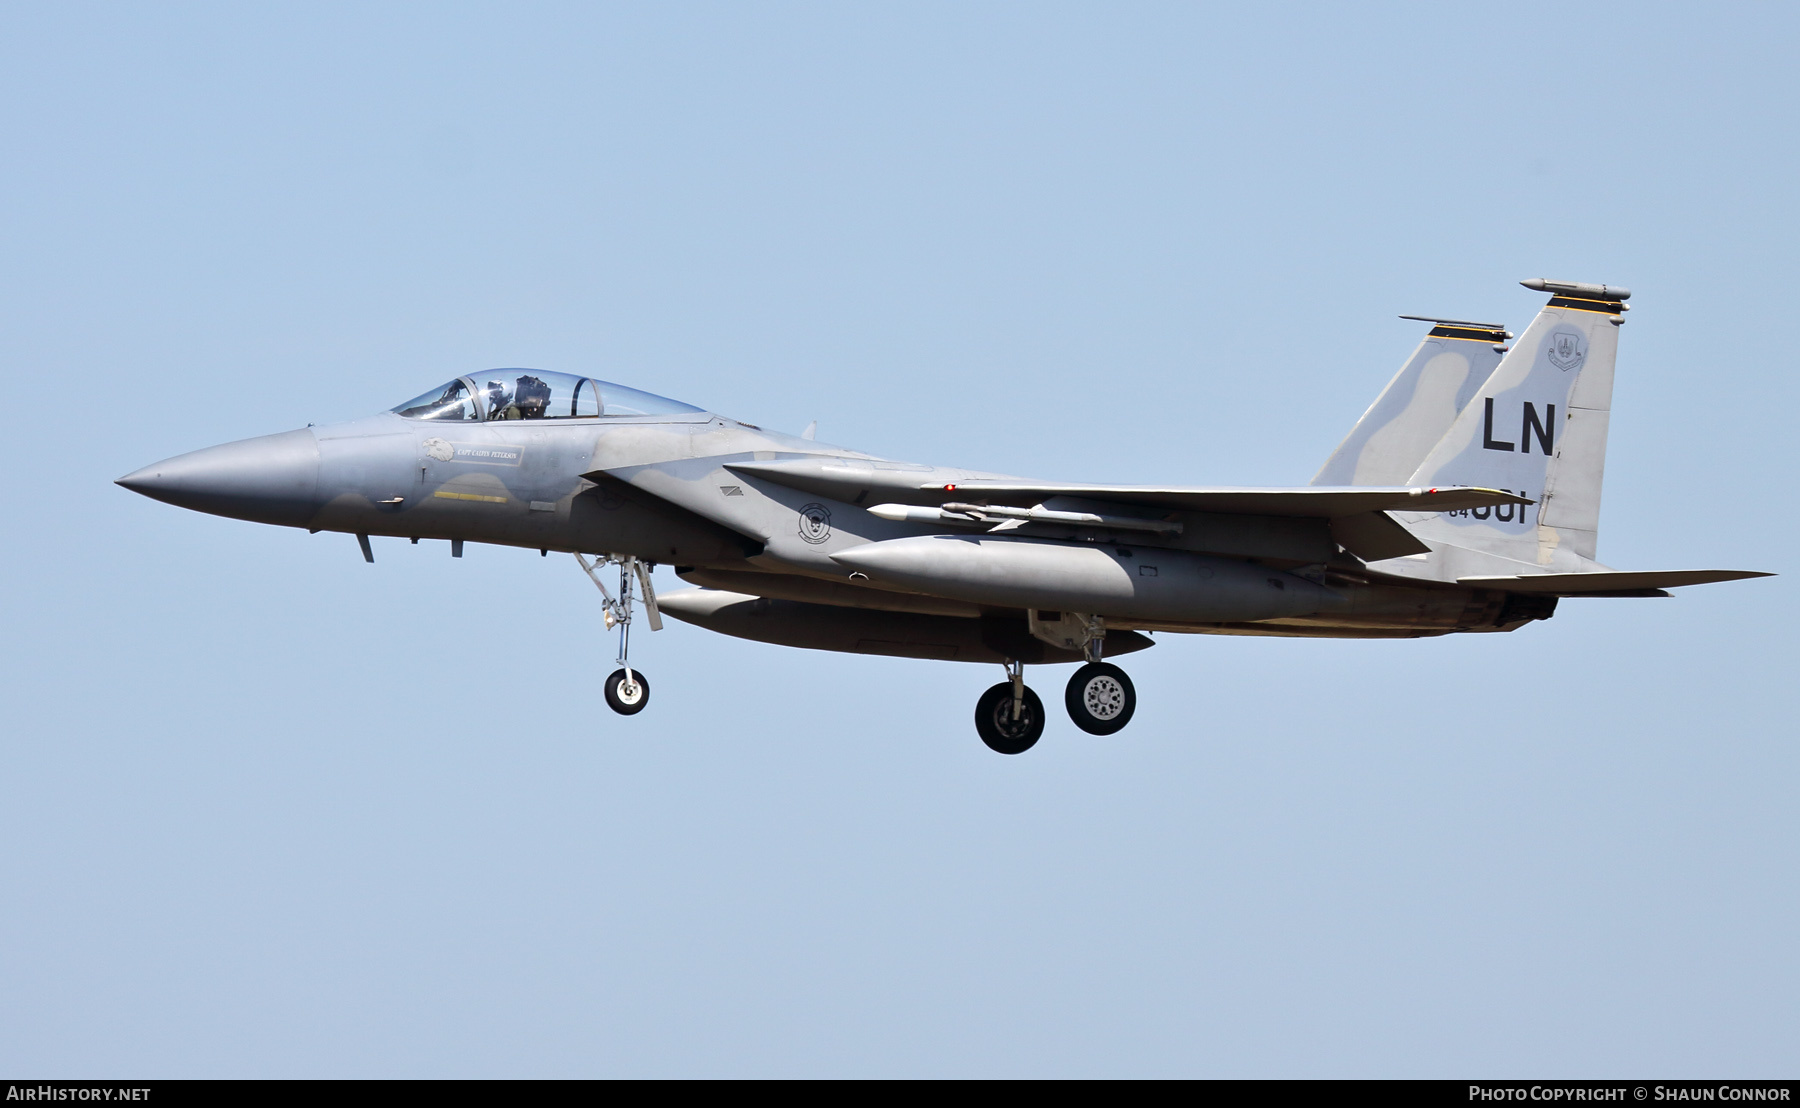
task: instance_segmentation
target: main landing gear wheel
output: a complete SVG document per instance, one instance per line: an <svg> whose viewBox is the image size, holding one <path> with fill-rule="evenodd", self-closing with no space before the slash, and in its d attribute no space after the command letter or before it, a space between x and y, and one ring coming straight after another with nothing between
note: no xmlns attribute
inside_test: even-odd
<svg viewBox="0 0 1800 1108"><path fill-rule="evenodd" d="M1011 755L1020 754L1032 747L1042 734L1045 723L1044 708L1037 694L1028 687L1024 688L1020 710L1015 718L1014 711L1014 684L1009 680L991 687L978 700L975 715L976 728L981 739L989 748L999 753Z"/></svg>
<svg viewBox="0 0 1800 1108"><path fill-rule="evenodd" d="M1071 719L1082 730L1094 735L1111 735L1124 728L1134 713L1136 700L1135 691L1129 677L1119 667L1103 662L1091 662L1077 669L1066 687L1065 704Z"/></svg>
<svg viewBox="0 0 1800 1108"><path fill-rule="evenodd" d="M642 710L647 704L649 697L649 685L642 671L620 668L607 677L603 685L604 696L609 708L622 715L632 715Z"/></svg>

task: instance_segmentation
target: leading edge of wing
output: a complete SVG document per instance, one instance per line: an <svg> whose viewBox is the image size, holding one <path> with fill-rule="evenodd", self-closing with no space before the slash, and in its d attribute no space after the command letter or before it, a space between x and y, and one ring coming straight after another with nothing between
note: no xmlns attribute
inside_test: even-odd
<svg viewBox="0 0 1800 1108"><path fill-rule="evenodd" d="M1576 596L1631 592L1775 576L1768 572L1729 570L1676 570L1672 571L1606 571L1521 575L1466 576L1457 578L1458 584L1516 592L1575 597Z"/></svg>
<svg viewBox="0 0 1800 1108"><path fill-rule="evenodd" d="M1018 483L974 481L944 486L919 486L919 491L954 492L959 499L1040 500L1054 495L1156 506L1175 510L1294 517L1336 518L1380 511L1437 512L1508 505L1528 505L1536 502L1508 491L1474 487L1341 487L1321 486L1262 488L1219 487L1215 488Z"/></svg>
<svg viewBox="0 0 1800 1108"><path fill-rule="evenodd" d="M1331 519L1380 511L1436 512L1535 503L1531 499L1503 490L1471 487L1321 486L1258 488L1226 487L1181 487L1055 483L967 478L957 471L865 459L811 458L761 462L745 460L725 464L734 472L857 504L876 491L885 499L924 504L946 500L974 500L1027 508L1055 495L1146 506L1168 510Z"/></svg>

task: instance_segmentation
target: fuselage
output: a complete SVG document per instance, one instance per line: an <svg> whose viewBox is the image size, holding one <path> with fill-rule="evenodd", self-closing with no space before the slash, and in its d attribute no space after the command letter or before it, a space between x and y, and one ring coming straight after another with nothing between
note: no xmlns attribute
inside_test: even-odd
<svg viewBox="0 0 1800 1108"><path fill-rule="evenodd" d="M1504 628L1544 615L1508 610L1504 594L1373 575L1334 544L1326 521L1188 512L1159 515L1172 534L1037 522L977 533L870 513L875 504L937 504L963 482L1003 479L1001 475L892 461L760 428L684 405L639 414L577 414L581 385L564 413L525 410L482 395L481 375L447 387L443 398L351 421L244 440L169 458L119 480L127 488L173 504L238 519L354 535L486 543L550 551L618 554L675 566L685 578L795 605L788 622L806 622L808 605L924 618L1028 621L1028 613L1073 610L1100 616L1115 630L1395 638ZM560 382L563 376L534 372L518 380Z"/></svg>
<svg viewBox="0 0 1800 1108"><path fill-rule="evenodd" d="M603 620L619 637L618 669L601 683L607 705L624 716L644 709L649 681L628 660L635 595L654 631L665 614L732 636L802 649L1005 664L1008 679L977 699L976 730L991 750L1017 755L1041 736L1046 711L1023 677L1027 664L1082 662L1064 689L1064 708L1080 730L1113 735L1131 719L1137 697L1128 674L1108 659L1153 645L1155 632L1331 638L1399 638L1511 630L1552 616L1561 597L1663 597L1669 588L1768 576L1740 569L1620 571L1597 562L1599 509L1617 344L1630 292L1614 286L1533 279L1521 283L1551 297L1519 337L1499 325L1440 319L1309 485L1280 487L1104 484L1037 480L895 461L767 430L640 390L567 373L507 368L459 377L381 415L213 447L151 465L118 482L145 495L201 511L280 525L355 534L364 559L375 560L371 535L449 541L455 557L471 542L571 552L603 594ZM667 563L693 588L657 595L650 570ZM586 554L602 555L619 583L612 593Z"/></svg>

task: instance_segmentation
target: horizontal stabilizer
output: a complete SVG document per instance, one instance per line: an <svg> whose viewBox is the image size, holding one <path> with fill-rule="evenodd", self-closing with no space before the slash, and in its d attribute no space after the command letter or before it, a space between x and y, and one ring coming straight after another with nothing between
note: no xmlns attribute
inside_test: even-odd
<svg viewBox="0 0 1800 1108"><path fill-rule="evenodd" d="M1755 571L1715 570L1681 570L1677 571L1610 571L1529 575L1471 576L1457 578L1459 584L1515 592L1565 596L1597 595L1637 592L1771 576L1775 574Z"/></svg>

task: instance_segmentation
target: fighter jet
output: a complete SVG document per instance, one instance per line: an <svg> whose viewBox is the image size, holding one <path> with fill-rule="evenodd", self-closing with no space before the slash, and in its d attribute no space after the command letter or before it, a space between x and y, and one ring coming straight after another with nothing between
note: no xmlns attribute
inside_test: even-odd
<svg viewBox="0 0 1800 1108"><path fill-rule="evenodd" d="M601 685L608 706L626 716L647 706L650 684L628 659L635 605L656 631L664 614L732 636L807 649L1003 665L1007 675L976 701L976 733L995 752L1018 755L1039 741L1048 713L1024 678L1025 665L1078 663L1063 699L1074 725L1096 736L1117 733L1133 718L1137 693L1115 658L1153 645L1152 633L1388 638L1506 632L1552 617L1562 597L1662 597L1673 587L1768 575L1736 570L1617 571L1594 560L1616 351L1630 291L1614 286L1533 279L1522 284L1551 298L1517 340L1499 324L1409 316L1431 324L1426 337L1308 486L1263 488L1065 483L890 460L755 426L684 403L590 377L527 368L468 373L380 415L220 445L167 459L118 479L120 486L167 503L237 519L356 535L364 559L373 562L372 536L448 541L457 558L468 541L571 553L602 593L602 619L619 633L618 667ZM662 563L693 587L658 597L650 575Z"/></svg>

